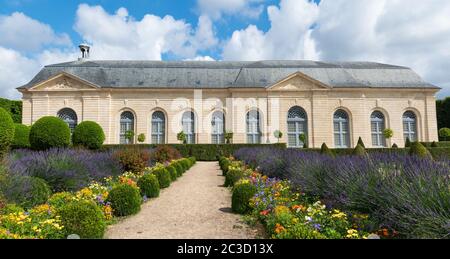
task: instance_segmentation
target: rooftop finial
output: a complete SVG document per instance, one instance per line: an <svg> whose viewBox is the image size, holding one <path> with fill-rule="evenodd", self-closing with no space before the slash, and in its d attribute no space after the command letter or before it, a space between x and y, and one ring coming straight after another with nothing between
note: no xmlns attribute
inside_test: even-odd
<svg viewBox="0 0 450 259"><path fill-rule="evenodd" d="M90 46L86 44L80 44L79 47L80 50L82 55L81 60L83 60L89 58L90 52Z"/></svg>

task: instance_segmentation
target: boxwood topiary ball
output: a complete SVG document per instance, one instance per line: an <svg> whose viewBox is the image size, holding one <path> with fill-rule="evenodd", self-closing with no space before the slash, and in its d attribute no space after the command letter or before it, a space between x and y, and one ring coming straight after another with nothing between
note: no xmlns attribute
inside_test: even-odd
<svg viewBox="0 0 450 259"><path fill-rule="evenodd" d="M99 238L103 238L106 227L104 216L101 209L97 206L94 202L85 200L81 200L79 201L72 201L65 205L58 211L65 231L66 235L76 234L82 238L88 239Z"/></svg>
<svg viewBox="0 0 450 259"><path fill-rule="evenodd" d="M101 126L95 122L91 121L85 121L76 126L72 136L72 141L73 145L78 146L83 146L89 149L96 150L101 148L103 144L105 139L105 135L103 130Z"/></svg>
<svg viewBox="0 0 450 259"><path fill-rule="evenodd" d="M33 124L30 131L30 143L32 148L36 150L44 150L57 147L66 147L70 145L70 130L68 125L63 121L59 118L51 116L46 116L48 117L43 117Z"/></svg>
<svg viewBox="0 0 450 259"><path fill-rule="evenodd" d="M171 176L169 172L164 168L158 168L160 169L155 169L152 173L157 177L159 182L160 188L166 188L170 186L171 182Z"/></svg>
<svg viewBox="0 0 450 259"><path fill-rule="evenodd" d="M22 124L16 123L15 126L15 130L14 139L12 145L17 148L26 148L30 147L29 135L30 133L30 127Z"/></svg>
<svg viewBox="0 0 450 259"><path fill-rule="evenodd" d="M256 191L256 187L249 183L240 183L234 187L232 195L232 211L236 213L243 214L248 213L251 209L251 207L249 203L251 198L255 195Z"/></svg>
<svg viewBox="0 0 450 259"><path fill-rule="evenodd" d="M141 194L142 196L146 196L148 198L154 198L159 196L160 190L159 182L156 176L152 174L146 174L140 178L139 179L137 183L138 187L140 188Z"/></svg>
<svg viewBox="0 0 450 259"><path fill-rule="evenodd" d="M241 170L237 169L233 169L228 171L225 177L225 187L231 187L242 178L244 177L244 172Z"/></svg>
<svg viewBox="0 0 450 259"><path fill-rule="evenodd" d="M0 108L0 158L4 152L8 149L12 142L13 142L15 129L13 120L8 112L2 108Z"/></svg>
<svg viewBox="0 0 450 259"><path fill-rule="evenodd" d="M114 215L119 216L126 216L135 214L140 211L140 208L142 201L139 190L135 187L131 186L127 184L120 184L114 187L113 187L108 196L107 201L111 203L111 206L113 210Z"/></svg>
<svg viewBox="0 0 450 259"><path fill-rule="evenodd" d="M178 175L177 171L175 167L171 165L167 166L166 168L169 173L171 177L171 181L173 182L173 181L177 180L178 176Z"/></svg>

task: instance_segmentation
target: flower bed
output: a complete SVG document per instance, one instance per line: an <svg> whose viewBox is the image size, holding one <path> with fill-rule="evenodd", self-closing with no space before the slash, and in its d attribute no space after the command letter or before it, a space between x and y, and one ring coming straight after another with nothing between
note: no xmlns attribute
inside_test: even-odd
<svg viewBox="0 0 450 259"><path fill-rule="evenodd" d="M114 218L118 216L124 216L113 207L123 208L129 205L127 200L120 199L129 197L120 197L117 199L111 199L110 194L113 190L118 189L122 186L127 186L138 193L138 209L131 212L137 212L141 205L139 205L149 199L145 196L141 197L139 188L137 184L141 178L149 174L153 174L155 170L181 164L183 164L183 170L179 174L183 173L195 163L195 158L183 158L162 164L158 164L153 167L146 168L145 172L135 173L127 172L118 176L110 176L105 178L102 182L94 181L80 190L75 192L61 192L53 194L45 204L39 205L27 210L25 210L13 204L4 204L0 206L0 239L54 239L65 238L71 234L76 234L83 238L101 238L104 233L106 225L114 223ZM175 168L182 168L178 166Z"/></svg>
<svg viewBox="0 0 450 259"><path fill-rule="evenodd" d="M235 155L237 159L243 160L245 164L255 168L264 175L289 180L294 188L302 190L309 197L319 197L328 208L337 208L345 211L368 214L370 221L367 227L369 231L375 232L381 229L380 234L405 238L450 238L448 224L450 217L450 163L449 159L436 160L392 153L374 153L363 156L340 156L336 158L320 154L287 149L240 149Z"/></svg>
<svg viewBox="0 0 450 259"><path fill-rule="evenodd" d="M367 238L368 234L362 228L366 215L358 215L360 214L349 215L338 210L329 210L319 201L312 201L302 193L294 189L289 181L269 177L252 170L239 161L235 161L225 158L220 158L220 164L223 169L224 163L228 165L225 174L239 169L242 173L242 178L235 183L233 189L232 207L235 212L246 213L252 220L258 220L262 222L271 238L278 239L350 239ZM250 193L245 196L245 192Z"/></svg>

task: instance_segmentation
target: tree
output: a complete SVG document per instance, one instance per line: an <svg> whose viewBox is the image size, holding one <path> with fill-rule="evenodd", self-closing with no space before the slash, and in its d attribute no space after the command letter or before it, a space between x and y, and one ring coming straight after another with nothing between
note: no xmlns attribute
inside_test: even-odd
<svg viewBox="0 0 450 259"><path fill-rule="evenodd" d="M365 150L365 145L361 137L359 137L357 144L357 145L361 145Z"/></svg>
<svg viewBox="0 0 450 259"><path fill-rule="evenodd" d="M436 110L437 114L438 128L450 128L450 97L445 98L447 99L441 100L437 100L436 103Z"/></svg>
<svg viewBox="0 0 450 259"><path fill-rule="evenodd" d="M6 110L10 115L14 122L15 123L22 123L22 101L8 100L9 99L0 98L0 108L2 108Z"/></svg>
<svg viewBox="0 0 450 259"><path fill-rule="evenodd" d="M133 143L134 138L135 134L134 131L130 130L128 131L126 131L125 136L126 139L131 143Z"/></svg>
<svg viewBox="0 0 450 259"><path fill-rule="evenodd" d="M226 144L231 144L231 140L233 139L233 134L234 136L233 132L229 131L226 131L224 137L226 141Z"/></svg>
<svg viewBox="0 0 450 259"><path fill-rule="evenodd" d="M439 131L439 136L442 140L447 141L450 139L450 128L441 128Z"/></svg>
<svg viewBox="0 0 450 259"><path fill-rule="evenodd" d="M145 142L146 137L144 133L140 133L142 134L139 134L137 139L139 143L141 143Z"/></svg>
<svg viewBox="0 0 450 259"><path fill-rule="evenodd" d="M392 129L386 128L388 129L383 130L383 136L387 139L391 139L394 135L394 133Z"/></svg>
<svg viewBox="0 0 450 259"><path fill-rule="evenodd" d="M274 137L277 138L279 144L281 137L282 139L283 134L280 130L276 130L274 133Z"/></svg>
<svg viewBox="0 0 450 259"><path fill-rule="evenodd" d="M308 148L307 137L308 136L304 133L302 133L299 135L299 139L303 144L303 148Z"/></svg>
<svg viewBox="0 0 450 259"><path fill-rule="evenodd" d="M186 144L186 134L182 131L178 133L177 136L177 140L183 143L184 144Z"/></svg>

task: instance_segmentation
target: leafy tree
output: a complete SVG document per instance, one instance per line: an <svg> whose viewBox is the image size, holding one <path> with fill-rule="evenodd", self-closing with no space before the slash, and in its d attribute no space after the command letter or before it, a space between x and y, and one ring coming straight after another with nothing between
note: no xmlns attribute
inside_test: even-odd
<svg viewBox="0 0 450 259"><path fill-rule="evenodd" d="M277 138L279 144L281 138L283 137L283 133L279 130L276 130L274 133L274 137Z"/></svg>
<svg viewBox="0 0 450 259"><path fill-rule="evenodd" d="M394 133L392 129L387 128L387 130L386 128L383 132L383 136L387 139L391 139L394 135Z"/></svg>
<svg viewBox="0 0 450 259"><path fill-rule="evenodd" d="M231 144L231 141L233 138L234 133L230 131L229 131L225 132L225 133L224 137L226 141L226 144Z"/></svg>
<svg viewBox="0 0 450 259"><path fill-rule="evenodd" d="M450 128L450 97L445 98L447 99L441 100L437 100L436 105L437 118L438 124L438 128Z"/></svg>
<svg viewBox="0 0 450 259"><path fill-rule="evenodd" d="M129 142L133 143L133 140L135 135L134 131L130 130L125 132L125 137Z"/></svg>
<svg viewBox="0 0 450 259"><path fill-rule="evenodd" d="M184 144L186 144L186 134L182 131L178 133L177 136L177 140L183 143Z"/></svg>
<svg viewBox="0 0 450 259"><path fill-rule="evenodd" d="M363 146L361 147L365 148L365 145L361 137L359 137L357 144L358 145Z"/></svg>
<svg viewBox="0 0 450 259"><path fill-rule="evenodd" d="M139 143L141 143L145 142L146 137L144 133L140 133L142 134L139 134L137 139Z"/></svg>
<svg viewBox="0 0 450 259"><path fill-rule="evenodd" d="M450 138L450 128L441 128L439 131L439 137L443 139L444 141L448 141Z"/></svg>
<svg viewBox="0 0 450 259"><path fill-rule="evenodd" d="M8 100L9 99L0 98L0 108L2 108L6 110L10 115L13 120L14 123L22 123L22 101Z"/></svg>

